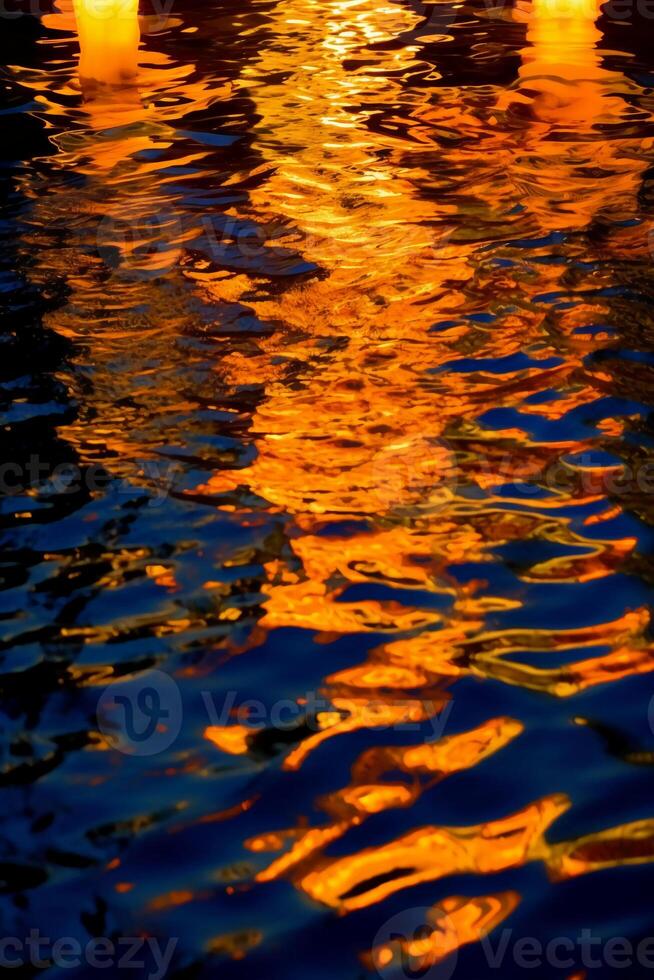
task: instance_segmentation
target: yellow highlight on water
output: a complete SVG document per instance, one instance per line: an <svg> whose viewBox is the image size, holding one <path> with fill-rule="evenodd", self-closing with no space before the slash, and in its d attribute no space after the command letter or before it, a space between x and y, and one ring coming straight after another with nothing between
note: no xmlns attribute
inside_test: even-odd
<svg viewBox="0 0 654 980"><path fill-rule="evenodd" d="M137 75L137 55L140 36L138 17L138 0L73 0L80 42L80 60L79 73L81 78L111 85L118 85L130 82Z"/></svg>

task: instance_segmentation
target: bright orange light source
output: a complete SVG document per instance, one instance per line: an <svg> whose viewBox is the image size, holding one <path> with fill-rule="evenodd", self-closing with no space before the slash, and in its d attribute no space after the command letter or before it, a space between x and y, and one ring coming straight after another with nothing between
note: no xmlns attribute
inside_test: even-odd
<svg viewBox="0 0 654 980"><path fill-rule="evenodd" d="M112 85L126 84L137 75L137 52L140 36L138 20L138 0L74 0L74 8L78 28L81 54L79 72L80 78Z"/></svg>

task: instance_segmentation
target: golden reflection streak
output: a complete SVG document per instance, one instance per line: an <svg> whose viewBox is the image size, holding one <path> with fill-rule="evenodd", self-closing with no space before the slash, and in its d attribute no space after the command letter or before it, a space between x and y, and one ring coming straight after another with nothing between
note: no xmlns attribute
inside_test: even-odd
<svg viewBox="0 0 654 980"><path fill-rule="evenodd" d="M351 783L347 787L326 796L317 803L334 821L328 826L295 831L282 831L271 841L269 835L252 838L244 844L250 850L259 851L280 848L287 836L296 837L289 851L256 875L257 882L274 880L305 863L354 826L358 826L370 816L390 809L407 807L414 803L424 790L452 774L472 768L501 749L522 732L523 726L512 718L496 718L487 722L470 731L442 738L436 742L414 747L380 747L367 750L353 763ZM411 778L410 784L376 782L385 772L403 773ZM424 786L418 779L421 775L431 777Z"/></svg>
<svg viewBox="0 0 654 980"><path fill-rule="evenodd" d="M376 678L382 679L386 663L391 670L420 671L426 683L434 684L439 680L472 674L547 693L555 697L569 697L597 685L654 670L654 660L648 636L650 617L649 610L644 607L611 621L591 627L564 630L536 630L520 629L496 631L476 630L474 634L452 628L423 633L413 637L389 642L371 652L369 666L333 675L341 684L355 682L370 669L374 668ZM538 667L506 659L512 653L562 654L607 645L613 648L608 652L556 668Z"/></svg>
<svg viewBox="0 0 654 980"><path fill-rule="evenodd" d="M607 654L559 668L546 669L491 658L478 660L479 671L483 676L528 689L545 692L556 697L570 697L597 685L617 681L624 678L651 672L654 668L654 659L650 645L643 645L640 649L629 646L620 647Z"/></svg>
<svg viewBox="0 0 654 980"><path fill-rule="evenodd" d="M221 751L228 754L237 755L246 754L249 747L249 741L254 733L254 729L244 725L233 725L221 726L213 725L207 727L204 732L204 737L213 743Z"/></svg>
<svg viewBox="0 0 654 980"><path fill-rule="evenodd" d="M324 713L323 730L309 736L287 755L282 768L289 770L298 769L312 751L332 737L354 731L371 728L382 728L405 725L414 725L425 721L434 716L446 700L442 697L439 701L424 701L420 699L406 699L402 701L389 698L384 701L371 702L368 698L355 698L334 696L330 699L336 711Z"/></svg>
<svg viewBox="0 0 654 980"><path fill-rule="evenodd" d="M441 777L473 767L500 750L525 730L520 722L512 718L502 717L487 722L468 732L444 737L435 742L426 742L417 746L399 747L395 746L370 748L363 753L354 764L352 772L355 781L376 779L385 772L396 770L409 774L420 774Z"/></svg>
<svg viewBox="0 0 654 980"><path fill-rule="evenodd" d="M556 794L541 799L508 817L470 827L427 827L411 832L386 845L365 849L351 856L323 861L299 880L299 887L315 900L328 905L343 913L354 911L378 902L401 889L457 873L487 874L518 867L532 860L542 845L543 835L552 822L571 805L566 795Z"/></svg>
<svg viewBox="0 0 654 980"><path fill-rule="evenodd" d="M654 860L654 819L644 819L551 846L545 856L546 863L550 876L556 881L566 880L584 874L609 868L635 864L650 863Z"/></svg>

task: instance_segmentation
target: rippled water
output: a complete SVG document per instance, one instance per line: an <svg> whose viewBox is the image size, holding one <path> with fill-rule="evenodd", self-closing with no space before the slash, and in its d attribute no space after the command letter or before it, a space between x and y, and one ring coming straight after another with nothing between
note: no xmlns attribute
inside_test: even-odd
<svg viewBox="0 0 654 980"><path fill-rule="evenodd" d="M509 953L498 970L480 939L512 929L512 937L649 937L654 830L651 644L654 328L652 275L654 96L651 18L605 12L592 0L523 0L507 5L358 0L253 0L237 5L176 1L168 14L125 15L110 38L65 0L57 7L0 24L5 73L2 258L2 661L3 799L0 909L6 935L176 937L171 977L405 977L520 977L526 972ZM157 752L122 744L98 706L115 685L129 697L157 690L170 709ZM393 917L431 908L446 922L413 946ZM572 964L547 963L533 977L625 976L605 963L589 969L576 950ZM88 965L51 974L91 976ZM640 962L628 977L651 974Z"/></svg>

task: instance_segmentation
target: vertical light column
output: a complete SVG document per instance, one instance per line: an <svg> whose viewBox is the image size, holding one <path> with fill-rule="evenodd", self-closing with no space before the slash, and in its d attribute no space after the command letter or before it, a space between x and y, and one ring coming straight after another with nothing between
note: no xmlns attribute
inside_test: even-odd
<svg viewBox="0 0 654 980"><path fill-rule="evenodd" d="M74 8L80 43L80 61L79 72L81 80L91 80L110 85L127 84L137 76L137 55L140 36L138 18L138 0L74 0Z"/></svg>
<svg viewBox="0 0 654 980"><path fill-rule="evenodd" d="M575 121L592 123L597 115L601 115L606 109L604 84L612 76L602 67L598 47L603 37L596 23L600 13L600 0L532 0L529 13L527 37L529 44L522 52L521 82L534 93L533 107L538 117L552 122L563 123L567 117Z"/></svg>

